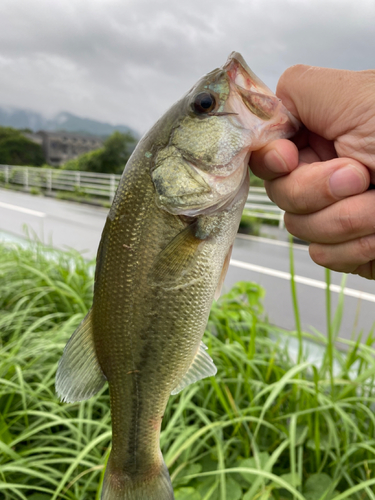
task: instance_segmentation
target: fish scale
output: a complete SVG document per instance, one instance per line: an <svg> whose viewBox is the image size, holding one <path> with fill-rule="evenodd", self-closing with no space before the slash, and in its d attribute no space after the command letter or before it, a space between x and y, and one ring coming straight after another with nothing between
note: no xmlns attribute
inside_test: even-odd
<svg viewBox="0 0 375 500"><path fill-rule="evenodd" d="M70 402L89 398L108 382L110 393L112 424L112 447L103 483L102 500L172 500L174 496L168 470L164 462L159 445L161 423L169 397L195 381L216 374L216 368L201 342L214 296L218 294L228 268L231 249L239 224L249 185L248 161L251 151L278 137L288 137L297 130L298 124L266 86L253 74L239 54L233 53L223 67L206 75L156 123L140 142L126 166L104 228L98 251L93 306L68 343L59 364L55 388L63 400Z"/></svg>
<svg viewBox="0 0 375 500"><path fill-rule="evenodd" d="M94 337L100 364L110 385L113 437L111 460L114 471L117 464L121 464L120 469L133 477L150 475L150 465L162 465L159 444L160 425L166 404L173 387L173 382L185 373L198 346L206 323L211 302L206 299L211 296L215 286L215 279L211 279L206 270L214 247L203 253L192 272L190 289L185 283L184 293L176 294L173 285L169 290L150 283L147 278L154 260L163 249L166 241L170 241L179 234L184 224L165 211L154 211L155 195L147 163L143 160L148 143L138 151L139 163L134 159L119 186L117 197L130 190L134 193L140 185L138 203L144 207L141 218L134 198L125 196L109 217L108 242L102 246L106 262L112 262L112 273L102 273L96 280L95 289L101 290L98 306L94 298L93 312ZM100 333L107 328L115 304L121 308L116 314L116 326L110 334L104 336ZM114 302L113 291L124 281L128 284ZM207 276L211 287L200 277ZM122 220L126 220L126 226L119 229ZM132 372L124 379L123 372ZM123 248L124 242L132 249ZM145 263L140 269L138 261ZM148 245L142 245L142 240L146 240ZM158 423L154 426L150 425L150 421ZM182 347L182 360L180 353Z"/></svg>

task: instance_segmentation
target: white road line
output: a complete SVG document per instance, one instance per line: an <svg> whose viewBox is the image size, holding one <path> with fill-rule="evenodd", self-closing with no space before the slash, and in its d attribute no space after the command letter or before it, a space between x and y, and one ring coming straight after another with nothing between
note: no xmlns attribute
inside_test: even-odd
<svg viewBox="0 0 375 500"><path fill-rule="evenodd" d="M248 270L275 277L291 281L291 273L280 271L232 259L231 258L230 264L232 266ZM346 287L343 290L344 295L372 302L375 302L375 295ZM326 289L326 283L322 281L317 280L297 275L294 276L295 282L321 289ZM331 284L330 289L332 292L341 293L341 286L333 284Z"/></svg>
<svg viewBox="0 0 375 500"><path fill-rule="evenodd" d="M289 242L276 240L269 238L261 237L257 236L238 233L236 237L242 239L261 242L262 243L266 243L277 246L287 247L291 246ZM293 244L293 248L299 249L301 250L308 251L308 247L309 246L300 244L294 243Z"/></svg>
<svg viewBox="0 0 375 500"><path fill-rule="evenodd" d="M10 204L2 202L0 202L0 207L7 209L16 211L24 213L38 217L46 217L47 214L41 212Z"/></svg>

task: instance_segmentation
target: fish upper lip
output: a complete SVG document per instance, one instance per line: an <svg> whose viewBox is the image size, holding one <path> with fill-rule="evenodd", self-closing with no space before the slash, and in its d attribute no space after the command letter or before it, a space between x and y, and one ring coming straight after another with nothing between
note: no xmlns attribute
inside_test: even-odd
<svg viewBox="0 0 375 500"><path fill-rule="evenodd" d="M226 62L221 68L226 71L231 81L236 85L240 86L239 81L242 77L244 81L241 83L246 83L245 87L242 87L246 90L251 90L255 92L260 92L267 95L274 96L274 94L266 85L251 69L248 65L245 60L240 53L233 51L229 56Z"/></svg>

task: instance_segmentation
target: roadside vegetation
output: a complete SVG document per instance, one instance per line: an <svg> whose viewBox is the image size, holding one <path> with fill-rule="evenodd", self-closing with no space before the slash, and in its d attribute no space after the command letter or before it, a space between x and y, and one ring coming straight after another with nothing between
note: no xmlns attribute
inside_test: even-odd
<svg viewBox="0 0 375 500"><path fill-rule="evenodd" d="M122 174L125 166L137 143L137 139L130 133L121 133L116 131L109 137L105 141L102 148L86 153L65 163L61 168L68 170L73 170L86 171L98 173L107 173Z"/></svg>
<svg viewBox="0 0 375 500"><path fill-rule="evenodd" d="M218 368L217 375L190 386L169 401L161 437L161 447L171 474L177 500L374 500L375 478L375 356L373 331L359 341L343 341L346 351L338 351L334 345L340 329L343 296L336 312L328 322L328 339L318 331L313 335L302 332L299 325L297 296L293 291L297 327L295 332L283 331L269 324L262 306L263 291L257 284L241 282L213 305L204 340ZM78 253L56 251L35 243L25 246L3 243L0 248L0 497L6 500L98 500L105 462L108 457L111 437L108 389L104 388L99 395L83 403L61 404L55 395L54 381L58 360L68 339L91 305L94 263L85 261ZM321 360L316 366L307 359L308 343L311 339L323 346ZM329 294L327 294L327 313L331 316Z"/></svg>
<svg viewBox="0 0 375 500"><path fill-rule="evenodd" d="M23 135L23 132L31 132L27 130L23 131L9 127L4 127L0 126L0 164L8 165L31 166L40 166L45 163L43 151L41 146L30 140Z"/></svg>
<svg viewBox="0 0 375 500"><path fill-rule="evenodd" d="M127 162L137 143L137 139L130 133L123 133L116 131L104 140L103 147L81 155L65 163L61 168L69 170L86 171L101 173L110 173L121 174ZM9 127L4 127L0 126L0 165L33 166L51 168L46 162L44 155L42 146L28 139L24 134L32 131L28 130L20 130Z"/></svg>
<svg viewBox="0 0 375 500"><path fill-rule="evenodd" d="M92 192L97 186L97 180L89 177L89 181L85 177L88 190L76 179L74 171L98 174L121 174L137 143L137 139L130 133L121 133L116 131L105 140L102 148L88 152L68 161L59 168L55 168L45 163L42 147L23 136L21 131L7 127L0 127L0 165L13 165L23 167L27 166L42 167L30 169L26 174L24 168L11 168L7 174L4 169L0 169L0 187L17 191L25 191L35 195L53 195L61 199L102 206L109 208L111 204L108 200L108 193L104 191ZM53 168L53 182L49 189L50 182L47 177ZM64 170L68 170L73 177L67 178ZM57 190L54 184L58 184Z"/></svg>

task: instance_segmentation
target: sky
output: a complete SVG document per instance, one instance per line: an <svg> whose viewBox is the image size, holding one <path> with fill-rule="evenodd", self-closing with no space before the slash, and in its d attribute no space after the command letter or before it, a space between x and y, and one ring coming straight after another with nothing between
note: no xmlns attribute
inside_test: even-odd
<svg viewBox="0 0 375 500"><path fill-rule="evenodd" d="M287 67L298 63L352 70L375 68L375 0L110 0L0 0L0 105L33 110L50 117L61 111L67 111L81 116L111 123L128 125L142 134L204 74L222 65L233 50L240 51L251 68L271 89L275 90L278 79Z"/></svg>

